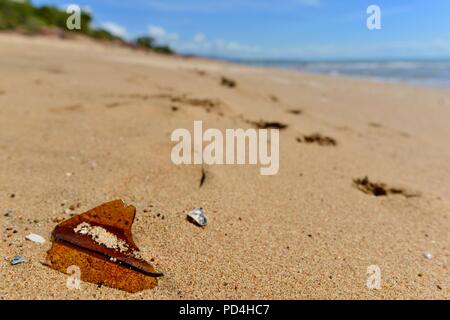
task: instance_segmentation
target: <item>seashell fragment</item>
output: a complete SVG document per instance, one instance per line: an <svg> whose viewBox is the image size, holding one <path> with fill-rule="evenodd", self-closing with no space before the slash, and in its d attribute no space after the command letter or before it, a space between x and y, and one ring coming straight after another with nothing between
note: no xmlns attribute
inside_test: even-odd
<svg viewBox="0 0 450 320"><path fill-rule="evenodd" d="M206 226L208 222L208 220L207 216L206 216L203 208L196 208L190 212L187 217L189 221L193 222L202 227Z"/></svg>
<svg viewBox="0 0 450 320"><path fill-rule="evenodd" d="M27 235L26 238L28 240L36 243L43 244L47 241L41 236L36 234L30 233L32 234Z"/></svg>
<svg viewBox="0 0 450 320"><path fill-rule="evenodd" d="M429 252L424 252L423 255L426 259L431 260L433 259L433 255Z"/></svg>
<svg viewBox="0 0 450 320"><path fill-rule="evenodd" d="M14 266L15 265L21 264L26 262L26 258L22 256L16 256L11 260L10 264Z"/></svg>

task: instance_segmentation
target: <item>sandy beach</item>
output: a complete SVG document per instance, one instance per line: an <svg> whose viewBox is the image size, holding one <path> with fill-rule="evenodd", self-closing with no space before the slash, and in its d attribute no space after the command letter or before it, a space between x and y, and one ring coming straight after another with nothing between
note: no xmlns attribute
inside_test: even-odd
<svg viewBox="0 0 450 320"><path fill-rule="evenodd" d="M0 219L1 223L0 262L0 299L437 299L449 298L450 205L450 91L233 64L202 59L164 56L81 39L75 40L0 34ZM79 290L69 290L66 285L67 276L43 265L51 243L51 232L60 221L114 199L122 199L138 208L132 234L144 257L165 275L156 288L133 294L84 282ZM202 120L205 128L252 128L255 123L273 122L287 126L280 133L280 167L277 175L263 177L255 165L174 165L170 160L172 131L178 128L192 129L194 120ZM206 228L200 228L186 221L186 214L195 207L203 207L210 221ZM368 267L374 265L381 269L381 290L367 288ZM44 245L24 239L31 232L46 238ZM13 267L9 262L16 255L23 255L28 262ZM387 195L375 196L371 183L376 183ZM223 84L223 77L236 82L234 88Z"/></svg>

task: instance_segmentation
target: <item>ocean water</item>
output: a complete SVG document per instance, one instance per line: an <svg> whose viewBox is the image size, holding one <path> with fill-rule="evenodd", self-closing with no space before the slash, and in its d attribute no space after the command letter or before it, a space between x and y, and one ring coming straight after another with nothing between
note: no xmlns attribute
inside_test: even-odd
<svg viewBox="0 0 450 320"><path fill-rule="evenodd" d="M234 60L234 62L262 66L283 68L300 71L334 75L340 75L363 78L367 78L382 81L406 83L415 85L426 86L450 89L450 60L389 60L367 61L312 61L276 60Z"/></svg>

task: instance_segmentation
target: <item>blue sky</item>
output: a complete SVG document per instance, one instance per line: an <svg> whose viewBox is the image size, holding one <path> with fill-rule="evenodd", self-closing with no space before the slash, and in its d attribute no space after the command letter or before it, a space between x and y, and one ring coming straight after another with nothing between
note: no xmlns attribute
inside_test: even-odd
<svg viewBox="0 0 450 320"><path fill-rule="evenodd" d="M95 24L130 39L138 35L149 34L157 38L159 42L169 44L179 52L230 57L249 58L333 59L414 58L450 58L450 0L269 0L76 0L72 2L65 0L32 0L36 4L52 4L63 7L71 3L78 4L91 10L95 18ZM366 26L367 6L377 4L381 9L382 29L369 31Z"/></svg>

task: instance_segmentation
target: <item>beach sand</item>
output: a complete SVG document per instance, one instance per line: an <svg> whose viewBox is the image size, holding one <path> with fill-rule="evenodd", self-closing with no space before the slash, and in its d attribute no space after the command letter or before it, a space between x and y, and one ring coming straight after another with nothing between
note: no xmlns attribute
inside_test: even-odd
<svg viewBox="0 0 450 320"><path fill-rule="evenodd" d="M450 226L450 91L236 65L193 58L169 57L83 40L66 40L0 34L0 215L1 226L0 259L0 299L388 299L448 298ZM69 290L66 285L68 276L42 265L51 245L50 234L58 222L114 199L122 199L138 208L132 234L144 257L165 274L157 288L134 294L82 282L80 290ZM199 187L203 166L175 166L170 159L172 130L179 128L192 129L194 120L202 120L205 128L250 128L252 122L265 121L286 124L287 128L280 132L280 170L276 176L261 176L257 165L205 166L205 182ZM356 187L353 180L366 177L396 192L377 197ZM200 228L186 221L186 214L195 207L204 207L210 221L206 228ZM368 269L373 264L381 270L381 290L367 288ZM336 146L305 143L304 137L317 133L335 140ZM24 239L30 232L42 235L47 241L41 245ZM12 266L9 261L16 255L26 256L27 263ZM221 84L222 77L234 80L237 87L231 88Z"/></svg>

